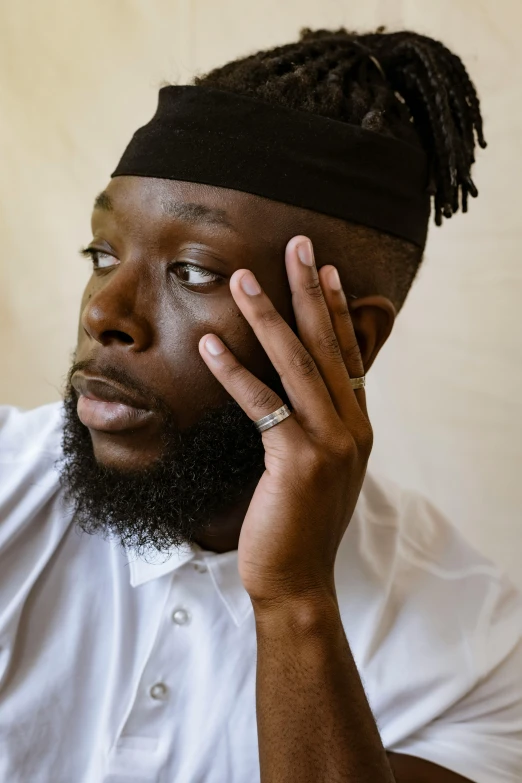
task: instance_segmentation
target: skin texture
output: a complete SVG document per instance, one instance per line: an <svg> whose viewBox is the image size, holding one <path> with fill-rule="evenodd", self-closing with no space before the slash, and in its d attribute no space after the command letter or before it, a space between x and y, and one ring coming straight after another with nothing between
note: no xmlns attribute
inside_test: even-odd
<svg viewBox="0 0 522 783"><path fill-rule="evenodd" d="M284 259L286 245L291 237L306 232L315 246L319 264L339 259L339 272L348 289L357 282L346 247L344 224L338 220L235 191L188 183L122 176L111 181L106 190L107 197L93 213L91 247L112 255L102 260L114 265L93 273L82 299L76 362L88 362L91 372L107 363L123 371L168 408L181 428L195 424L207 409L222 406L230 398L219 381L212 376L198 352L200 337L214 331L247 369L285 398L285 393L274 368L232 296L228 283L234 271L246 267L252 270L282 317L295 326ZM119 435L91 431L95 456L99 463L124 470L143 469L161 454L160 420L153 420L148 427ZM392 328L394 307L381 296L369 296L352 303L354 323L367 371ZM249 500L247 496L237 509L229 509L196 540L202 546L219 552L237 548L239 534ZM180 261L194 263L221 277L217 283L204 287L186 287L169 267ZM221 225L203 212L202 208L225 211L228 222L237 230ZM199 204L199 208L188 209L187 204Z"/></svg>
<svg viewBox="0 0 522 783"><path fill-rule="evenodd" d="M107 362L119 367L169 409L180 428L193 426L209 408L219 408L232 396L253 421L289 400L294 412L290 418L263 434L266 472L245 502L214 521L210 539L204 535L197 542L221 552L238 547L239 570L254 607L258 642L257 709L262 783L324 781L456 783L464 779L420 760L386 756L343 630L332 580L335 555L359 495L373 438L362 390L353 393L348 379L368 371L392 329L395 312L392 303L377 291L348 305L342 290L331 287L333 261L347 293L357 288L359 259L351 259L337 220L248 195L195 184L119 177L111 182L93 217L93 247L105 255L97 257L107 267L93 275L83 298L76 359L93 368ZM99 464L131 471L146 467L161 455L161 421L152 417L144 427L117 434L90 430L95 457ZM198 264L220 276L204 289L179 279L180 263ZM317 267L300 261L308 237L312 241ZM244 292L248 269L262 287L252 296ZM223 351L217 356L208 351L210 334L221 338Z"/></svg>

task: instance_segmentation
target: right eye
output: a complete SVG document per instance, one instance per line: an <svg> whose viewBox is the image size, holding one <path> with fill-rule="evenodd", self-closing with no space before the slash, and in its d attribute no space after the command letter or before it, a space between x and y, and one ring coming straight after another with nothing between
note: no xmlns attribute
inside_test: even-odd
<svg viewBox="0 0 522 783"><path fill-rule="evenodd" d="M94 271L110 268L119 264L119 260L112 255L94 248L88 247L81 251L82 255L91 259Z"/></svg>

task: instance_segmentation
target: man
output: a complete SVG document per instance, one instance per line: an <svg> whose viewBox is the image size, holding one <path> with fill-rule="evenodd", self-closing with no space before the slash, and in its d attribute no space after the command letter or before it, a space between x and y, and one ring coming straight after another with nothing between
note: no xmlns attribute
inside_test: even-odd
<svg viewBox="0 0 522 783"><path fill-rule="evenodd" d="M0 408L0 742L0 779L12 783L248 783L356 781L360 783L516 783L522 772L522 613L519 595L497 569L471 548L425 500L365 472L373 438L364 395L364 379L387 338L421 261L432 198L437 224L477 194L470 175L476 137L484 145L478 98L461 61L439 43L410 32L359 36L342 31L304 32L299 42L228 64L187 87L163 88L156 117L135 135L93 211L93 238L84 252L94 264L81 306L78 343L62 403L27 412Z"/></svg>

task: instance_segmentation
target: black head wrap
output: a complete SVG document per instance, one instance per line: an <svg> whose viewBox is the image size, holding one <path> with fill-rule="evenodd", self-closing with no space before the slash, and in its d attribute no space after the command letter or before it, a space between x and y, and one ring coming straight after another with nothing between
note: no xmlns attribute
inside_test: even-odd
<svg viewBox="0 0 522 783"><path fill-rule="evenodd" d="M259 100L229 92L197 86L168 86L160 90L158 108L152 120L134 135L111 177L130 175L187 181L234 189L366 225L403 238L423 247L426 239L430 208L427 158L422 149L406 142L349 124L310 113L271 105Z"/></svg>

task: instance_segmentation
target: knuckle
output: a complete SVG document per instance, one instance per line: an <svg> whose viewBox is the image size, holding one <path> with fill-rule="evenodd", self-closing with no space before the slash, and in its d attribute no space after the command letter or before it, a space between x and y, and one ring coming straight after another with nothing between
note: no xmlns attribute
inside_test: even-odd
<svg viewBox="0 0 522 783"><path fill-rule="evenodd" d="M327 358L342 361L342 357L336 336L332 330L328 329L319 334L318 341L318 350Z"/></svg>
<svg viewBox="0 0 522 783"><path fill-rule="evenodd" d="M322 299L323 294L319 279L315 279L311 280L304 283L303 288L304 292L310 299L315 300Z"/></svg>
<svg viewBox="0 0 522 783"><path fill-rule="evenodd" d="M244 368L239 362L235 362L223 368L227 379L234 381L243 377L245 372Z"/></svg>
<svg viewBox="0 0 522 783"><path fill-rule="evenodd" d="M348 433L338 438L333 449L335 456L342 460L344 460L352 456L354 452L354 447L355 443L353 437Z"/></svg>
<svg viewBox="0 0 522 783"><path fill-rule="evenodd" d="M350 359L358 359L360 355L360 351L358 343L356 339L344 346L342 352L345 358Z"/></svg>
<svg viewBox="0 0 522 783"><path fill-rule="evenodd" d="M373 447L373 442L374 438L373 429L369 422L365 422L363 426L361 426L357 434L357 444L360 450L364 452L370 453Z"/></svg>
<svg viewBox="0 0 522 783"><path fill-rule="evenodd" d="M248 395L249 402L252 407L270 411L276 410L279 406L279 400L276 394L269 388L262 386L260 387L257 383L252 386Z"/></svg>
<svg viewBox="0 0 522 783"><path fill-rule="evenodd" d="M293 350L290 356L290 367L302 378L313 380L317 379L319 374L317 368L313 359L303 346L297 345Z"/></svg>
<svg viewBox="0 0 522 783"><path fill-rule="evenodd" d="M340 302L335 309L335 312L338 317L343 320L348 320L352 322L350 311L346 299L345 301Z"/></svg>
<svg viewBox="0 0 522 783"><path fill-rule="evenodd" d="M264 310L260 313L259 317L262 323L270 327L272 327L279 324L281 320L281 317L277 311L273 307L268 309Z"/></svg>

